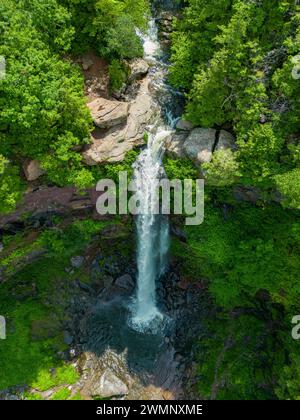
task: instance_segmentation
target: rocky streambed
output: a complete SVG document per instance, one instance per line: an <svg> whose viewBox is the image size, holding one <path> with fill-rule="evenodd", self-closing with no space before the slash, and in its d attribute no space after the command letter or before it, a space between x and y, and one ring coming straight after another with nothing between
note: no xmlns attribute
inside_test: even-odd
<svg viewBox="0 0 300 420"><path fill-rule="evenodd" d="M176 266L172 267L159 283L157 292L159 304L165 316L165 324L158 333L140 333L129 327L130 307L134 289L135 267L126 264L125 274L115 278L114 274L120 269L113 263L105 262L105 272L97 274L104 279L103 287L97 288L78 284L81 293L75 295L68 310L70 321L66 323L65 329L72 344L65 356L74 361L81 375L80 381L73 388L86 398L92 398L97 396L130 399L184 399L196 397L195 386L197 379L196 365L194 361L197 344L195 337L199 337L203 327L201 319L206 318L209 306L206 293L198 284L187 284L176 272ZM92 264L99 266L99 255Z"/></svg>

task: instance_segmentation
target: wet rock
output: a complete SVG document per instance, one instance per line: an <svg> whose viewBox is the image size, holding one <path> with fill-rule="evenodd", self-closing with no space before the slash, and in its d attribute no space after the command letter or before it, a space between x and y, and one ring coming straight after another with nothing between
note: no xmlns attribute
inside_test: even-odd
<svg viewBox="0 0 300 420"><path fill-rule="evenodd" d="M129 78L129 82L133 82L134 81L142 78L143 77L148 73L149 69L149 65L146 60L142 59L135 59L129 63L130 71L131 73Z"/></svg>
<svg viewBox="0 0 300 420"><path fill-rule="evenodd" d="M24 163L23 168L24 173L27 180L28 181L33 181L39 178L40 176L44 174L44 172L41 167L39 161L35 160L31 160Z"/></svg>
<svg viewBox="0 0 300 420"><path fill-rule="evenodd" d="M43 399L48 399L52 396L54 391L52 390L48 390L46 391L40 393L42 394L40 394Z"/></svg>
<svg viewBox="0 0 300 420"><path fill-rule="evenodd" d="M76 349L73 348L72 350L71 348L69 354L71 359L75 358L75 356L76 358L78 354L76 350Z"/></svg>
<svg viewBox="0 0 300 420"><path fill-rule="evenodd" d="M191 122L183 120L184 119L180 118L177 123L176 125L176 129L178 130L185 131L189 131L193 129L193 124Z"/></svg>
<svg viewBox="0 0 300 420"><path fill-rule="evenodd" d="M83 265L84 261L85 260L83 256L75 256L71 258L71 263L72 267L78 269Z"/></svg>
<svg viewBox="0 0 300 420"><path fill-rule="evenodd" d="M211 161L213 152L213 148L215 143L216 137L216 129L196 128L191 131L183 146L186 155L197 163L201 164L202 163L206 163Z"/></svg>
<svg viewBox="0 0 300 420"><path fill-rule="evenodd" d="M250 187L242 186L238 186L234 188L233 193L235 200L239 201L243 201L252 203L256 203L258 201L262 198L262 194L260 190L258 188L249 186Z"/></svg>
<svg viewBox="0 0 300 420"><path fill-rule="evenodd" d="M106 273L112 276L117 275L119 274L120 268L117 262L112 260L108 261L104 264L104 269Z"/></svg>
<svg viewBox="0 0 300 420"><path fill-rule="evenodd" d="M76 283L79 288L83 291L89 293L92 291L90 287L86 284L82 282L79 280L77 280Z"/></svg>
<svg viewBox="0 0 300 420"><path fill-rule="evenodd" d="M123 298L128 296L131 292L127 289L114 285L110 286L112 287L106 288L97 296L100 301L108 303L109 302L114 302L112 301L123 299Z"/></svg>
<svg viewBox="0 0 300 420"><path fill-rule="evenodd" d="M115 284L116 286L120 287L129 291L132 291L135 285L134 281L130 275L126 274L116 279Z"/></svg>
<svg viewBox="0 0 300 420"><path fill-rule="evenodd" d="M109 397L119 396L128 394L128 389L127 385L116 376L112 370L107 369L100 378L98 383L94 384L91 390L91 395L93 396Z"/></svg>

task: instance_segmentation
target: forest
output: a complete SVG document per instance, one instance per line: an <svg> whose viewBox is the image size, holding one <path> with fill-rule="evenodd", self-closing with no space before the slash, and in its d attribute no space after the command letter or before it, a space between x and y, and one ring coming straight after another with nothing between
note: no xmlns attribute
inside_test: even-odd
<svg viewBox="0 0 300 420"><path fill-rule="evenodd" d="M159 36L168 40L164 55L168 68L164 83L184 99L181 120L194 128L215 129L217 142L224 129L235 139L233 148L214 148L211 159L200 164L192 159L165 153L164 166L169 179L205 178L205 219L202 225L185 227L182 216L170 216L173 233L170 247L171 275L175 271L181 282L200 290L199 329L184 350L192 359L192 380L183 386L187 396L199 399L278 400L300 400L300 341L292 338L293 318L300 313L300 6L295 0L200 0L165 1L131 0L0 0L0 56L5 58L6 72L0 79L0 314L6 317L10 331L6 340L0 340L0 399L11 393L23 399L87 399L77 388L71 393L68 386L78 383L81 373L63 356L70 344L62 332L69 321L68 302L81 297L72 295L71 284L79 282L82 294L108 283L108 277L119 276L135 255L134 222L130 218L94 219L88 211L64 215L62 210L51 212L51 204L41 219L30 209L21 210L26 197L39 188L75 189L79 197L85 197L101 177L116 179L119 171L130 170L143 145L135 144L123 160L92 165L87 164L83 153L90 144L94 128L92 115L86 104L85 75L77 59L91 51L104 62L109 81L108 100L116 100L115 92L131 84L130 63L144 59L144 45L140 34L146 31L153 12L157 22L171 22L168 31L159 29ZM41 176L32 183L24 175L24 162L39 161ZM86 264L68 271L70 259L85 254ZM96 279L94 261L97 247L102 250ZM170 19L163 14L165 9L173 15ZM112 271L124 260L121 270ZM91 393L96 400L100 394Z"/></svg>

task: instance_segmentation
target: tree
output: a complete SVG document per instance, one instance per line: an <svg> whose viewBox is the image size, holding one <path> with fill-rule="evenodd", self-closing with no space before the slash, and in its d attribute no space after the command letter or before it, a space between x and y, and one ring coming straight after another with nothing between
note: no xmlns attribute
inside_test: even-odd
<svg viewBox="0 0 300 420"><path fill-rule="evenodd" d="M16 205L17 201L21 198L22 185L21 180L19 175L19 171L17 167L10 164L8 160L1 155L0 156L0 213L6 213L12 211Z"/></svg>
<svg viewBox="0 0 300 420"><path fill-rule="evenodd" d="M236 159L234 152L229 149L214 151L212 160L210 163L206 163L202 165L207 183L213 186L222 187L229 186L236 183L238 178L240 177L239 165Z"/></svg>

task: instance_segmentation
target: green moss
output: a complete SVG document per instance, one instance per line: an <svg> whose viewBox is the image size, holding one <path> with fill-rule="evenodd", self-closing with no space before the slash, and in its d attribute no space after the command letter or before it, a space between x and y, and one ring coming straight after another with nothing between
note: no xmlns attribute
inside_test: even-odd
<svg viewBox="0 0 300 420"><path fill-rule="evenodd" d="M80 376L76 370L72 365L64 365L56 368L52 370L47 369L43 369L39 370L37 377L30 385L35 389L39 391L45 391L55 386L66 385L71 385L77 382Z"/></svg>
<svg viewBox="0 0 300 420"><path fill-rule="evenodd" d="M51 398L53 400L68 400L71 395L71 391L67 388L61 388L61 389L54 393Z"/></svg>
<svg viewBox="0 0 300 420"><path fill-rule="evenodd" d="M26 400L43 400L42 396L38 393L30 393L28 392L24 394L23 398Z"/></svg>
<svg viewBox="0 0 300 420"><path fill-rule="evenodd" d="M82 397L80 392L79 391L72 397L68 399L73 400L84 400L84 398Z"/></svg>
<svg viewBox="0 0 300 420"><path fill-rule="evenodd" d="M30 325L33 320L45 317L45 308L40 304L33 301L28 301L21 304L16 304L11 301L12 307L3 311L3 304L0 311L6 318L8 322L8 328L6 340L1 341L0 350L1 375L0 380L0 389L4 389L10 386L22 384L29 384L34 381L41 367L51 367L53 364L53 348L58 344L55 338L38 342L32 342L30 332Z"/></svg>

